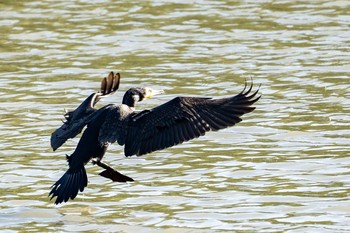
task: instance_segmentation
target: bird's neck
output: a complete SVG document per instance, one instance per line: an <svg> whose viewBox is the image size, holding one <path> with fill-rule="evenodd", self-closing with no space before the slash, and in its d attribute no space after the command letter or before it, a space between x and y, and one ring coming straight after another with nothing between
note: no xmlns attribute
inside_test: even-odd
<svg viewBox="0 0 350 233"><path fill-rule="evenodd" d="M124 95L123 99L122 104L124 104L130 107L131 108L135 108L136 101L135 100L131 95Z"/></svg>
<svg viewBox="0 0 350 233"><path fill-rule="evenodd" d="M123 111L123 112L130 113L135 111L135 108L133 107L128 106L128 105L123 104L121 105L120 106Z"/></svg>

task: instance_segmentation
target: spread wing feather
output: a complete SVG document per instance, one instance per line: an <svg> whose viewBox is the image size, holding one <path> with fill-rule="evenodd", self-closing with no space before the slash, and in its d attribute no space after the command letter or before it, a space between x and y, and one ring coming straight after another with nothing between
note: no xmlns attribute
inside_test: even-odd
<svg viewBox="0 0 350 233"><path fill-rule="evenodd" d="M148 153L170 147L203 135L210 130L216 131L227 127L232 126L241 121L241 116L254 110L255 108L251 106L261 97L257 95L259 89L252 94L252 84L247 91L245 86L243 91L237 95L232 97L218 99L191 97L177 97L164 104L150 110L146 110L135 114L130 117L125 144L125 156L148 154Z"/></svg>
<svg viewBox="0 0 350 233"><path fill-rule="evenodd" d="M54 131L51 136L51 147L55 150L65 143L69 138L73 138L80 133L83 129L88 123L94 115L93 113L97 111L94 107L98 101L102 98L112 94L118 89L120 80L120 74L118 73L115 74L111 71L108 76L102 79L101 84L101 88L99 92L91 94L88 98L73 111L67 112L64 116L66 120L63 125Z"/></svg>

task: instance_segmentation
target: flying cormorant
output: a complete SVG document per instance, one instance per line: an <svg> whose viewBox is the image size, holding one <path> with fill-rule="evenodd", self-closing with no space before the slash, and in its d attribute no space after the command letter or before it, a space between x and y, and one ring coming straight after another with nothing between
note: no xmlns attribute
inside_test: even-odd
<svg viewBox="0 0 350 233"><path fill-rule="evenodd" d="M241 121L241 116L254 110L253 104L261 97L257 95L259 89L252 94L252 82L247 90L247 82L243 91L234 96L218 99L198 97L177 97L155 108L136 112L135 103L150 98L157 94L163 93L163 91L149 88L131 88L125 94L121 105L109 104L99 109L93 108L101 98L112 94L119 88L120 77L119 73L110 72L107 78L102 79L100 91L92 94L74 111L66 112L64 124L51 134L51 147L55 150L70 138L74 138L87 125L86 129L82 135L74 152L71 156L66 155L69 167L65 174L53 185L50 193L51 199L56 197L55 204L65 202L76 197L79 191L82 192L87 185L87 174L84 166L93 158L93 163L105 169L100 175L114 181L121 182L133 181L133 179L120 173L101 161L109 145L115 142L123 146L125 156L135 155L139 156L176 145L203 135L208 131L215 131L232 126Z"/></svg>

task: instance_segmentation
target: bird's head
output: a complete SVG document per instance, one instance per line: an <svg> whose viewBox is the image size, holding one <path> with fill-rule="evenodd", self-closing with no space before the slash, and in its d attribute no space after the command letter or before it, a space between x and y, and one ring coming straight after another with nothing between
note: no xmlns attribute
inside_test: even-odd
<svg viewBox="0 0 350 233"><path fill-rule="evenodd" d="M127 91L124 96L123 100L123 104L125 104L129 106L130 107L134 107L135 103L138 102L142 101L146 99L152 98L154 96L159 94L163 94L165 92L162 90L157 90L147 87L142 87L138 88L132 88Z"/></svg>

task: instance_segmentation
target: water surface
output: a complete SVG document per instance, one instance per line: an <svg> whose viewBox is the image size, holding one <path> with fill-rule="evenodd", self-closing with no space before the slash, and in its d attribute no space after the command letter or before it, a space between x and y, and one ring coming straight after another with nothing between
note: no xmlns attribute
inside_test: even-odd
<svg viewBox="0 0 350 233"><path fill-rule="evenodd" d="M21 231L52 232L98 231L103 232L350 232L350 165L349 160L350 84L348 75L350 71L350 13L349 1L154 1L121 3L108 0L94 1L6 1L0 4L0 75L0 228L5 232ZM140 104L139 109L154 107L179 95L224 96L236 94L242 90L245 78L261 85L262 97L253 113L243 116L244 121L232 128L213 133L179 146L140 157L125 158L121 147L117 145L110 146L104 160L137 181L129 184L112 183L99 176L100 168L87 165L89 185L75 200L56 207L47 197L50 187L66 170L65 154L73 151L79 138L70 140L55 153L49 148L50 133L60 125L64 108L72 109L99 87L100 78L112 70L122 72L120 91L99 104L120 103L123 94L128 88L139 85L165 89L167 94Z"/></svg>

